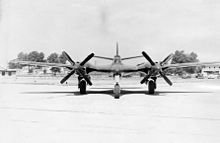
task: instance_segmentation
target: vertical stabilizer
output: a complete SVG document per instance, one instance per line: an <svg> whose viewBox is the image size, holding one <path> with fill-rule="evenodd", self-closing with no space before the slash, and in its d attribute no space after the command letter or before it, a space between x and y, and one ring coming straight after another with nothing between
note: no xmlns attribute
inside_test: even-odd
<svg viewBox="0 0 220 143"><path fill-rule="evenodd" d="M116 56L120 55L119 54L118 43L118 42L116 42Z"/></svg>

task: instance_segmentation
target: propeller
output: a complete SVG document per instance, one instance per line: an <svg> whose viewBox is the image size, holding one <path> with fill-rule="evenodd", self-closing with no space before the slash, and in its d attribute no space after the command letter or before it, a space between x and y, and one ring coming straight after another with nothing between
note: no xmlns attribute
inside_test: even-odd
<svg viewBox="0 0 220 143"><path fill-rule="evenodd" d="M151 69L149 73L142 79L140 83L142 84L146 82L151 76L159 73L170 86L172 85L172 83L165 74L163 67L166 64L172 59L173 55L174 54L171 54L165 58L162 62L158 63L157 62L155 63L146 52L143 51L142 54L147 60L151 65L150 69Z"/></svg>
<svg viewBox="0 0 220 143"><path fill-rule="evenodd" d="M73 75L75 72L75 70L73 70L65 76L60 82L62 84L68 79L72 76L70 75Z"/></svg>
<svg viewBox="0 0 220 143"><path fill-rule="evenodd" d="M67 60L72 64L70 65L75 65L75 63L68 54L64 51L62 53L66 59Z"/></svg>
<svg viewBox="0 0 220 143"><path fill-rule="evenodd" d="M90 60L94 55L94 53L92 53L86 57L80 64L80 66L82 66Z"/></svg>
<svg viewBox="0 0 220 143"><path fill-rule="evenodd" d="M161 67L162 66L166 64L172 59L174 55L172 54L168 55L161 63Z"/></svg>
<svg viewBox="0 0 220 143"><path fill-rule="evenodd" d="M153 67L155 64L152 60L148 55L147 53L143 51L142 54L150 63Z"/></svg>
<svg viewBox="0 0 220 143"><path fill-rule="evenodd" d="M94 56L94 53L92 53L89 55L80 63L79 64L74 62L68 54L64 51L62 52L65 58L70 62L73 67L74 68L70 71L72 72L70 72L59 82L62 84L67 80L75 73L76 73L83 77L89 85L92 85L92 83L88 77L84 69L83 70L83 66Z"/></svg>
<svg viewBox="0 0 220 143"><path fill-rule="evenodd" d="M169 85L172 86L172 83L168 78L163 71L158 72L160 73L160 74Z"/></svg>
<svg viewBox="0 0 220 143"><path fill-rule="evenodd" d="M146 82L151 76L153 73L154 72L151 72L143 78L140 83L142 84Z"/></svg>
<svg viewBox="0 0 220 143"><path fill-rule="evenodd" d="M92 83L88 77L85 72L82 68L79 68L77 71L86 81L89 85L92 85Z"/></svg>

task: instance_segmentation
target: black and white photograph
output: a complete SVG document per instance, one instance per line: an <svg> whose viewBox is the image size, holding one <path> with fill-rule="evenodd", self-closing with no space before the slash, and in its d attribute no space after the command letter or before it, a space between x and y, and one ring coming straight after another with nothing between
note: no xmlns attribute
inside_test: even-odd
<svg viewBox="0 0 220 143"><path fill-rule="evenodd" d="M0 0L0 143L7 143L220 143L220 0L214 0L35 0Z"/></svg>

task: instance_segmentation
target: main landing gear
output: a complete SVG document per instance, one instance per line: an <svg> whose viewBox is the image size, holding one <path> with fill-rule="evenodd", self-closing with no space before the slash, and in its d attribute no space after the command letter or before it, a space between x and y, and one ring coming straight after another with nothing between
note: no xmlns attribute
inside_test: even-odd
<svg viewBox="0 0 220 143"><path fill-rule="evenodd" d="M80 91L80 94L86 94L86 91L87 83L84 79L84 78L79 76L78 79L78 87Z"/></svg>
<svg viewBox="0 0 220 143"><path fill-rule="evenodd" d="M87 84L85 80L82 80L80 81L78 86L80 90L80 94L86 94L86 84Z"/></svg>
<svg viewBox="0 0 220 143"><path fill-rule="evenodd" d="M113 90L114 94L114 98L117 99L121 98L120 97L120 91L121 93L120 88L120 86L117 82L114 87L114 92Z"/></svg>
<svg viewBox="0 0 220 143"><path fill-rule="evenodd" d="M156 78L152 78L150 79L145 83L148 84L148 93L150 94L154 94L155 93L156 85Z"/></svg>
<svg viewBox="0 0 220 143"><path fill-rule="evenodd" d="M115 99L119 99L120 97L121 89L119 84L120 76L119 74L118 74L114 76L116 84L114 86L114 91L113 89L114 97Z"/></svg>

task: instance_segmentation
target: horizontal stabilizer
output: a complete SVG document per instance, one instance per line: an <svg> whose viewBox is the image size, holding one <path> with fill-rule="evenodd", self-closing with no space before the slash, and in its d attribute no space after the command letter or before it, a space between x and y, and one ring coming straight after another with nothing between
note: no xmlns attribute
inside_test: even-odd
<svg viewBox="0 0 220 143"><path fill-rule="evenodd" d="M128 57L120 59L123 60L127 60L131 59L140 58L144 56L134 56L132 57Z"/></svg>

